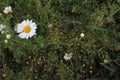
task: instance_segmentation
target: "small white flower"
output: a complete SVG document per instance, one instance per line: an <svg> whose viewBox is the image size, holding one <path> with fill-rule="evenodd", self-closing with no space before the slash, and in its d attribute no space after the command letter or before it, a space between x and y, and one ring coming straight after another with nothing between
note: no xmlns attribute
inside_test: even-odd
<svg viewBox="0 0 120 80"><path fill-rule="evenodd" d="M72 53L65 53L64 57L62 57L66 60L70 60L72 57Z"/></svg>
<svg viewBox="0 0 120 80"><path fill-rule="evenodd" d="M8 40L6 39L3 41L6 43L8 43Z"/></svg>
<svg viewBox="0 0 120 80"><path fill-rule="evenodd" d="M12 12L12 7L10 6L6 7L5 8L3 11L5 14L9 14L7 13Z"/></svg>
<svg viewBox="0 0 120 80"><path fill-rule="evenodd" d="M9 34L7 34L6 37L7 39L11 39L11 35Z"/></svg>
<svg viewBox="0 0 120 80"><path fill-rule="evenodd" d="M84 38L85 34L83 33L81 33L80 36L82 38Z"/></svg>
<svg viewBox="0 0 120 80"><path fill-rule="evenodd" d="M36 31L37 27L35 22L32 22L32 20L25 20L19 24L17 28L17 33L19 33L19 37L21 38L25 38L26 39L30 38L36 34Z"/></svg>
<svg viewBox="0 0 120 80"><path fill-rule="evenodd" d="M2 24L0 24L0 30L2 34L6 31L6 26Z"/></svg>

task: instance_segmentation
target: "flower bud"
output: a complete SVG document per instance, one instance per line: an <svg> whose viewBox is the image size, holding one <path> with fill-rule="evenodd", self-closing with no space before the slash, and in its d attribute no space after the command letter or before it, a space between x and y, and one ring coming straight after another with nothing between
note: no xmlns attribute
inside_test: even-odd
<svg viewBox="0 0 120 80"><path fill-rule="evenodd" d="M11 39L11 35L9 34L7 34L6 37L7 39Z"/></svg>
<svg viewBox="0 0 120 80"><path fill-rule="evenodd" d="M6 40L4 40L5 43L9 43L8 42L7 38Z"/></svg>
<svg viewBox="0 0 120 80"><path fill-rule="evenodd" d="M52 24L48 24L48 28L52 28L53 25Z"/></svg>
<svg viewBox="0 0 120 80"><path fill-rule="evenodd" d="M82 38L84 38L85 34L83 33L81 33L80 36Z"/></svg>

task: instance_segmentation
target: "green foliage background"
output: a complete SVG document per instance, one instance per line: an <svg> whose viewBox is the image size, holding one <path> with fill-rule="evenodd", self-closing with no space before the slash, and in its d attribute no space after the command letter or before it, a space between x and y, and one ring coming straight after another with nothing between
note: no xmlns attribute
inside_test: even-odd
<svg viewBox="0 0 120 80"><path fill-rule="evenodd" d="M0 24L5 24L10 32L7 32L13 36L8 42L9 43L4 43L6 34L0 34L0 80L120 80L120 70L120 0L0 0ZM19 38L17 33L14 30L14 28L17 24L26 19L33 20L37 25L37 32L35 36L29 39L23 39ZM70 61L65 61L63 57L65 53L70 53L74 53ZM11 6L13 11L13 12L8 14L4 14L3 11L6 6ZM80 35L82 33L86 34L84 38L81 38Z"/></svg>

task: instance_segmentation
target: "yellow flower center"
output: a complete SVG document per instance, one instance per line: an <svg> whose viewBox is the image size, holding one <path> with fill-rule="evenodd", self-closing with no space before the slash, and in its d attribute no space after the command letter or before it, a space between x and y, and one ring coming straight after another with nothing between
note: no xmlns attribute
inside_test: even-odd
<svg viewBox="0 0 120 80"><path fill-rule="evenodd" d="M27 26L24 26L23 30L25 33L29 33L31 31L31 27L29 25L25 25Z"/></svg>
<svg viewBox="0 0 120 80"><path fill-rule="evenodd" d="M70 56L70 54L66 54L66 57L69 58Z"/></svg>
<svg viewBox="0 0 120 80"><path fill-rule="evenodd" d="M7 9L5 10L9 12L11 10L9 8L5 8Z"/></svg>

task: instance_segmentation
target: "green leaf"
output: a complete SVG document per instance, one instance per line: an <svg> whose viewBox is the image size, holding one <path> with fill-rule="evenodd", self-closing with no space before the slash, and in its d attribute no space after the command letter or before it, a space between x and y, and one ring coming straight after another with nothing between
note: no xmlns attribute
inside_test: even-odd
<svg viewBox="0 0 120 80"><path fill-rule="evenodd" d="M87 24L86 29L92 30L105 31L110 31L108 29L97 26L93 25L88 25Z"/></svg>
<svg viewBox="0 0 120 80"><path fill-rule="evenodd" d="M101 63L102 66L108 70L114 73L116 70L109 66L103 63Z"/></svg>

